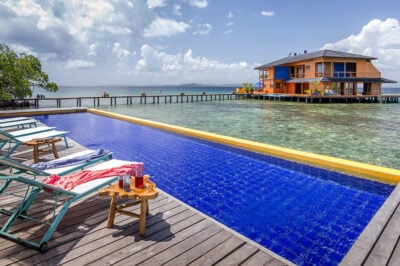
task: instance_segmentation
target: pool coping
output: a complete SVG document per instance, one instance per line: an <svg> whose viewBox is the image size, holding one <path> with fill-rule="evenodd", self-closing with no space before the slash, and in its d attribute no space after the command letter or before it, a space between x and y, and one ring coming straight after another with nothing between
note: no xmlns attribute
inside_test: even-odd
<svg viewBox="0 0 400 266"><path fill-rule="evenodd" d="M389 184L396 185L400 183L400 170L396 169L373 165L345 159L302 151L292 149L233 137L178 126L149 120L129 116L91 108L81 107L83 108L47 108L41 109L7 110L0 113L0 117L25 115L26 116L39 115L56 114L77 113L86 112L125 121L147 126L181 134L206 140L236 147L255 152L303 163L336 171L378 181Z"/></svg>

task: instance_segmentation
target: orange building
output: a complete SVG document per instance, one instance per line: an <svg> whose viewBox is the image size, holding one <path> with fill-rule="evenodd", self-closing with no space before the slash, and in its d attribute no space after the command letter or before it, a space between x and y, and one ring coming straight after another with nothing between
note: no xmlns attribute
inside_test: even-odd
<svg viewBox="0 0 400 266"><path fill-rule="evenodd" d="M263 65L256 68L259 72L259 80L263 85L262 92L268 94L282 93L289 94L340 95L355 95L359 94L368 95L381 95L381 83L396 83L396 81L382 78L380 71L370 62L378 58L330 50L321 50L315 52L299 54L294 53L293 55Z"/></svg>

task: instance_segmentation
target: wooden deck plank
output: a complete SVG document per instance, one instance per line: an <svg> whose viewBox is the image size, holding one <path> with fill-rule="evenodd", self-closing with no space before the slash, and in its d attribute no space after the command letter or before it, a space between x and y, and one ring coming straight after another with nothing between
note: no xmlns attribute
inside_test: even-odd
<svg viewBox="0 0 400 266"><path fill-rule="evenodd" d="M258 251L258 252L248 259L241 264L243 266L265 265L274 266L279 266L288 265L278 260L272 256L266 256L266 254L262 252Z"/></svg>
<svg viewBox="0 0 400 266"><path fill-rule="evenodd" d="M128 217L117 216L125 220L116 220L121 225L110 228L106 228L105 223L98 224L93 232L86 234L84 238L78 238L76 242L67 242L66 246L63 245L62 253L58 254L52 253L46 263L54 264L69 263L73 264L76 263L75 259L83 257L79 260L86 259L86 263L101 257L106 255L109 252L113 251L111 246L112 244L117 245L117 249L121 249L127 246L126 244L122 245L116 240L123 238L127 239L124 241L129 241L130 244L134 243L135 236L133 233L133 226L131 226L131 219ZM182 219L186 219L188 215L187 211L183 211L166 220L166 223L173 223ZM127 228L121 232L120 233L122 227ZM138 232L138 225L135 231ZM107 249L102 248L107 245ZM148 228L149 230L155 226ZM81 264L74 264L77 265L83 265ZM96 252L98 253L96 257Z"/></svg>
<svg viewBox="0 0 400 266"><path fill-rule="evenodd" d="M200 257L188 265L196 266L197 264L198 266L205 265L214 265L232 252L233 252L244 244L245 242L237 237L233 235L232 236L210 251Z"/></svg>
<svg viewBox="0 0 400 266"><path fill-rule="evenodd" d="M400 236L398 236L398 240L395 247L391 257L389 261L388 260L388 265L395 266L400 265L400 245L399 240L400 242Z"/></svg>
<svg viewBox="0 0 400 266"><path fill-rule="evenodd" d="M240 247L234 252L225 257L217 263L214 265L218 266L231 265L236 264L240 261L240 264L254 255L258 250L255 246L246 244L244 244L244 245Z"/></svg>
<svg viewBox="0 0 400 266"><path fill-rule="evenodd" d="M181 241L191 234L194 234L210 226L210 221L201 216L197 214L192 218L196 219L189 223L185 223L186 226L176 230L171 226L171 231L172 235L166 240L162 241L158 241L152 245L147 247L136 253L132 253L127 257L126 257L115 265L124 265L131 264L135 265L141 263L146 260L152 257L157 255L171 246Z"/></svg>
<svg viewBox="0 0 400 266"><path fill-rule="evenodd" d="M399 205L390 220L388 222L384 230L371 251L366 261L366 265L385 265L389 260L392 254L393 250L397 243L400 233L400 210Z"/></svg>
<svg viewBox="0 0 400 266"><path fill-rule="evenodd" d="M228 239L231 235L230 233L224 230L217 233L213 236L197 245L184 253L177 256L173 259L166 263L164 264L169 266L182 265L186 265L192 262L222 243L223 242Z"/></svg>
<svg viewBox="0 0 400 266"><path fill-rule="evenodd" d="M159 265L164 264L169 261L185 252L215 234L221 231L222 229L214 224L211 223L209 227L206 227L194 234L188 235L186 239L174 245L172 245L165 250L161 252L140 264L143 265Z"/></svg>

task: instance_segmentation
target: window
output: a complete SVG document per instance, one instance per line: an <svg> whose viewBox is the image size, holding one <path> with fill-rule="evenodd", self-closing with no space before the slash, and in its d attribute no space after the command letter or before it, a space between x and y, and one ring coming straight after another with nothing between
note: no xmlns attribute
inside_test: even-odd
<svg viewBox="0 0 400 266"><path fill-rule="evenodd" d="M262 70L260 73L260 78L266 78L264 79L268 78L268 73L269 75L268 70Z"/></svg>
<svg viewBox="0 0 400 266"><path fill-rule="evenodd" d="M316 63L316 77L322 77L324 72L324 64L322 63Z"/></svg>
<svg viewBox="0 0 400 266"><path fill-rule="evenodd" d="M304 78L305 69L305 65L299 65L295 66L292 66L291 69L291 77L294 78Z"/></svg>

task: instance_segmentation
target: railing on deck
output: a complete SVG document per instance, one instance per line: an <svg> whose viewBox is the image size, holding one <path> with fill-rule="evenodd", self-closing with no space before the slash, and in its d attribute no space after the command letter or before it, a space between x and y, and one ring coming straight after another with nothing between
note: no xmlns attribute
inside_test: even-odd
<svg viewBox="0 0 400 266"><path fill-rule="evenodd" d="M197 102L208 101L236 100L242 97L232 93L233 94L193 94L185 95L187 94L171 95L151 95L129 96L89 97L91 96L83 97L48 98L17 99L10 101L0 101L0 106L2 109L20 107L25 108L50 108L73 107L86 107L106 105L115 106L121 104L131 105L134 104L148 104L171 103Z"/></svg>

